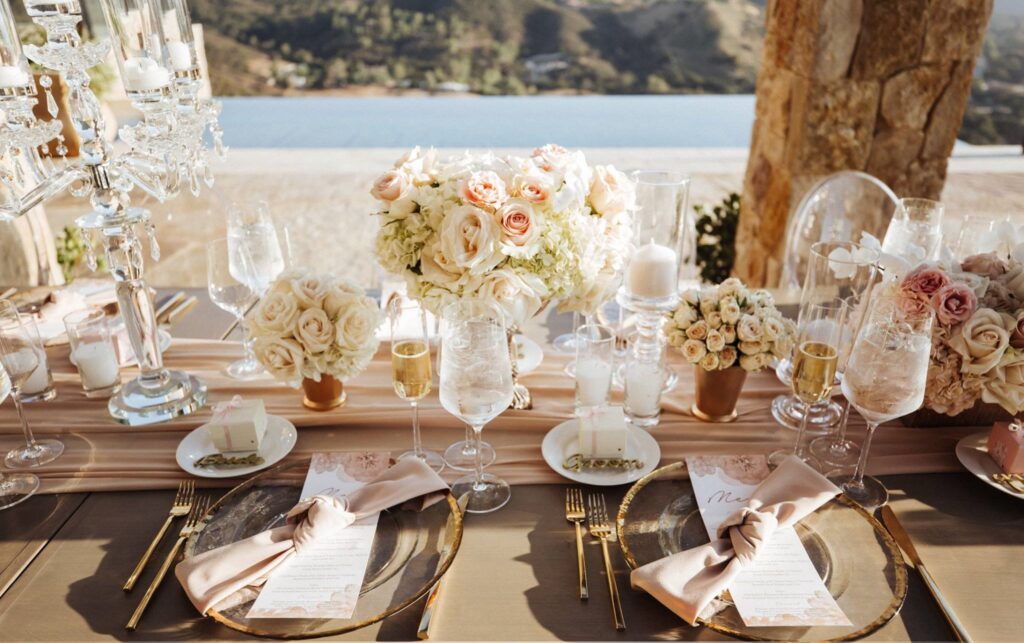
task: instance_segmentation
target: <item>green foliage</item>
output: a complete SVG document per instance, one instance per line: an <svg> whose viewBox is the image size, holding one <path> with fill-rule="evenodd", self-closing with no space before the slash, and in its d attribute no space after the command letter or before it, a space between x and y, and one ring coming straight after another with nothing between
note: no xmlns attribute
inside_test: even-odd
<svg viewBox="0 0 1024 643"><path fill-rule="evenodd" d="M56 249L57 261L61 268L65 281L69 283L73 280L76 274L84 264L86 255L87 243L82 234L81 229L73 226L66 226L56 239ZM97 255L97 266L100 270L105 269L105 258Z"/></svg>
<svg viewBox="0 0 1024 643"><path fill-rule="evenodd" d="M694 210L697 215L696 226L697 233L696 258L702 280L707 283L718 284L730 276L735 260L735 240L739 217L741 196L736 193L731 193L709 211L707 206L703 204L695 205Z"/></svg>
<svg viewBox="0 0 1024 643"><path fill-rule="evenodd" d="M958 137L972 144L1024 144L1024 18L998 15L993 17L984 43L980 73L973 83L971 94Z"/></svg>

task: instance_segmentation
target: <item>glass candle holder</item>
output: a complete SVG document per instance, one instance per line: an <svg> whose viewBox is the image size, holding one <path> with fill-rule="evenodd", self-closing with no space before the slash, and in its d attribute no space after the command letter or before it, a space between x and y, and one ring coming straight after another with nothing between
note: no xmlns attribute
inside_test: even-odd
<svg viewBox="0 0 1024 643"><path fill-rule="evenodd" d="M27 93L30 88L34 89L34 82L22 50L21 42L18 36L16 25L9 2L0 3L0 96L7 96Z"/></svg>
<svg viewBox="0 0 1024 643"><path fill-rule="evenodd" d="M633 243L635 249L626 267L624 289L632 298L657 302L670 300L677 295L682 252L686 234L686 216L690 179L683 173L664 170L643 170L631 174L636 186L637 207Z"/></svg>
<svg viewBox="0 0 1024 643"><path fill-rule="evenodd" d="M83 389L87 397L109 397L121 383L117 348L105 314L101 309L93 308L71 313L64 317L64 324L68 334L71 351L70 358L77 368L80 375Z"/></svg>
<svg viewBox="0 0 1024 643"><path fill-rule="evenodd" d="M184 0L153 0L158 12L163 32L166 56L165 61L166 67L171 70L177 80L186 82L199 79L199 65L189 8Z"/></svg>
<svg viewBox="0 0 1024 643"><path fill-rule="evenodd" d="M31 350L37 354L38 365L21 386L20 397L22 403L28 403L53 400L57 395L57 393L44 346L35 323L27 323L25 332L33 337L33 342L21 350Z"/></svg>
<svg viewBox="0 0 1024 643"><path fill-rule="evenodd" d="M586 324L579 327L576 332L575 409L577 414L608 405L615 357L615 332L609 327L596 324Z"/></svg>
<svg viewBox="0 0 1024 643"><path fill-rule="evenodd" d="M147 0L103 0L102 5L110 33L114 52L126 92L134 101L159 99L170 90L171 74L166 65L167 57L162 22L157 16L154 3Z"/></svg>

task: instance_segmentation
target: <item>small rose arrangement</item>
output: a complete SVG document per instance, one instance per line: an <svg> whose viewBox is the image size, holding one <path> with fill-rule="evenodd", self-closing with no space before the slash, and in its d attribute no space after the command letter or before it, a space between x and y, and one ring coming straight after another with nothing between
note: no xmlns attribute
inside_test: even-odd
<svg viewBox="0 0 1024 643"><path fill-rule="evenodd" d="M274 378L298 388L304 378L320 381L322 375L329 375L340 380L345 380L363 371L369 364L379 345L376 332L383 318L376 300L367 296L362 288L350 281L329 275L317 275L301 270L293 270L284 273L274 282L264 297L248 317L257 359Z"/></svg>
<svg viewBox="0 0 1024 643"><path fill-rule="evenodd" d="M502 156L486 153L439 158L435 151L411 150L373 183L370 194L378 200L380 228L376 240L376 256L384 269L405 279L410 294L436 315L451 300L476 297L493 303L503 310L511 324L521 325L551 301L558 300L563 310L591 313L614 294L631 242L635 196L632 181L612 166L589 166L582 152L547 144L526 157Z"/></svg>
<svg viewBox="0 0 1024 643"><path fill-rule="evenodd" d="M790 320L785 319L777 309L772 295L764 290L750 290L737 278L728 278L719 285L685 291L678 307L668 318L666 324L667 342L681 352L687 361L708 371L721 370L737 365L750 373L767 367L773 357L783 358L792 351L795 334L795 324Z"/></svg>
<svg viewBox="0 0 1024 643"><path fill-rule="evenodd" d="M908 273L897 283L895 295L899 313L916 316L934 310L933 337L924 406L939 413L954 416L982 401L997 404L1014 416L1024 410L1024 263L1012 258L1005 260L994 253L969 256L961 262L947 260L938 264L922 264Z"/></svg>

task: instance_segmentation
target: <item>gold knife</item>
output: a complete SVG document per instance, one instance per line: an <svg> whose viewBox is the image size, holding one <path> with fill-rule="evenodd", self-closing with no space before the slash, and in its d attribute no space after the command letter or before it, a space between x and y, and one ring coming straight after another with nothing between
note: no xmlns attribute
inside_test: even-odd
<svg viewBox="0 0 1024 643"><path fill-rule="evenodd" d="M186 299L173 309L168 312L165 319L165 325L172 326L179 321L186 315L196 306L198 301L196 297L193 296Z"/></svg>
<svg viewBox="0 0 1024 643"><path fill-rule="evenodd" d="M971 638L951 607L948 603L922 561L910 537L890 507L886 505L881 510L882 520L888 530L915 567L938 605L943 612L949 624L960 641L971 643Z"/></svg>
<svg viewBox="0 0 1024 643"><path fill-rule="evenodd" d="M428 640L430 636L430 630L436 610L442 584L444 577L437 581L430 591L426 600L417 633L417 638L421 640ZM454 543L456 526L454 513L446 522L445 541L438 564L439 568L449 556ZM464 494L457 502L462 518L466 517L466 508L468 504L468 494Z"/></svg>
<svg viewBox="0 0 1024 643"><path fill-rule="evenodd" d="M159 326L165 323L164 317L169 313L171 309L180 303L186 297L186 293L183 291L178 291L157 304L154 314Z"/></svg>

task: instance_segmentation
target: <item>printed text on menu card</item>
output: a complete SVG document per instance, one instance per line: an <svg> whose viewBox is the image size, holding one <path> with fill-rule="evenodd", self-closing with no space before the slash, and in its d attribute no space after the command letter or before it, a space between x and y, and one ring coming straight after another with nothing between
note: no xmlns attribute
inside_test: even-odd
<svg viewBox="0 0 1024 643"><path fill-rule="evenodd" d="M809 558L795 530L789 528L776 531L752 567L741 573L729 588L738 612L748 626L805 626L850 625L849 620L830 594ZM712 540L717 539L717 530L722 521L744 505L757 486L769 473L766 456L694 456L686 459L690 477L705 526Z"/></svg>
<svg viewBox="0 0 1024 643"><path fill-rule="evenodd" d="M354 523L323 542L293 557L270 577L248 613L247 618L349 618L353 615L369 558L378 520L378 513ZM310 467L300 498L306 498L316 495L345 495L375 478L389 466L389 453L317 453L312 456Z"/></svg>

